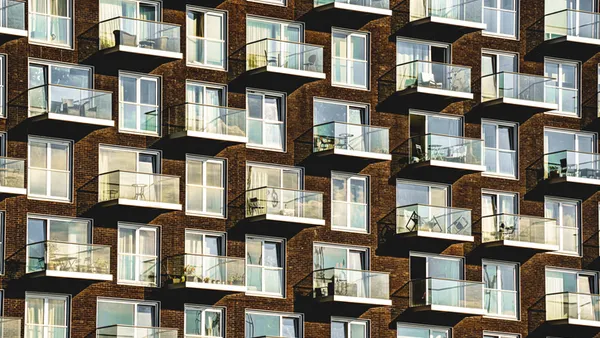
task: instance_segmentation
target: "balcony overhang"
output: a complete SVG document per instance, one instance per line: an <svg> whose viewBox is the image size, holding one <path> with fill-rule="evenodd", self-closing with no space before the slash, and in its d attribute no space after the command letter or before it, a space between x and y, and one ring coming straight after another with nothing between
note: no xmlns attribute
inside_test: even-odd
<svg viewBox="0 0 600 338"><path fill-rule="evenodd" d="M342 27L358 29L362 27L369 22L375 20L386 17L391 17L393 13L391 9L385 9L339 2L333 0L332 3L315 7L306 14L302 16L299 20L305 22L308 28L314 30L326 30L332 27Z"/></svg>
<svg viewBox="0 0 600 338"><path fill-rule="evenodd" d="M331 302L334 303L344 303L357 304L369 306L391 306L393 302L389 299L383 299L369 298L346 296L335 295L331 296L320 297L316 299L320 302L327 303Z"/></svg>
<svg viewBox="0 0 600 338"><path fill-rule="evenodd" d="M206 132L198 131L193 131L189 130L175 133L169 135L169 138L174 139L186 138L197 139L201 139L220 143L239 144L244 144L248 142L248 136L242 136L226 135Z"/></svg>
<svg viewBox="0 0 600 338"><path fill-rule="evenodd" d="M401 238L412 238L410 239L418 238L437 239L445 241L454 242L474 242L474 236L469 235L453 234L449 234L430 231L424 231L421 230L417 231L413 231L400 233L396 234Z"/></svg>
<svg viewBox="0 0 600 338"><path fill-rule="evenodd" d="M325 219L320 219L301 217L297 217L281 215L273 214L262 214L264 215L259 215L247 217L245 221L252 223L286 223L298 225L313 226L321 226L325 225Z"/></svg>
<svg viewBox="0 0 600 338"><path fill-rule="evenodd" d="M101 50L80 62L92 65L101 72L110 74L115 73L120 69L133 70L138 71L149 72L161 65L169 62L183 59L183 54L179 52L172 52L132 46L118 45L114 47Z"/></svg>
<svg viewBox="0 0 600 338"><path fill-rule="evenodd" d="M167 210L178 211L182 210L182 205L180 204L160 202L156 202L141 200L136 200L120 198L110 200L98 203L101 207L126 207L141 208L160 209Z"/></svg>
<svg viewBox="0 0 600 338"><path fill-rule="evenodd" d="M12 40L28 36L28 30L23 29L17 29L5 27L0 27L0 43L5 43Z"/></svg>
<svg viewBox="0 0 600 338"><path fill-rule="evenodd" d="M333 157L338 158L342 157L347 158L355 158L368 161L377 162L386 161L390 161L392 158L391 154L387 154L371 152L357 151L353 150L341 149L334 148L334 149L316 152L314 154L320 157Z"/></svg>
<svg viewBox="0 0 600 338"><path fill-rule="evenodd" d="M521 249L522 250L542 252L547 252L560 250L558 245L537 243L520 241L510 240L502 240L494 241L482 243L483 246L487 248L498 248L502 250L508 250L512 249L517 250Z"/></svg>
<svg viewBox="0 0 600 338"><path fill-rule="evenodd" d="M475 32L485 30L488 26L484 23L480 23L433 16L427 17L410 22L400 29L396 34L424 39L433 39L437 41L451 42L455 41L464 35Z"/></svg>
<svg viewBox="0 0 600 338"><path fill-rule="evenodd" d="M47 269L42 271L34 272L27 275L33 278L47 277L58 278L62 278L77 279L95 281L112 281L114 275L110 274L90 273L73 271L65 271L51 270Z"/></svg>
<svg viewBox="0 0 600 338"><path fill-rule="evenodd" d="M73 115L53 113L44 113L30 118L32 122L42 124L47 124L47 128L53 125L59 128L61 127L68 128L79 128L96 129L115 126L115 120L110 120L95 118Z"/></svg>
<svg viewBox="0 0 600 338"><path fill-rule="evenodd" d="M494 99L482 102L475 107L472 112L478 114L482 117L499 118L507 119L513 121L524 122L535 114L558 110L558 104L542 102L502 97L500 98Z"/></svg>
<svg viewBox="0 0 600 338"><path fill-rule="evenodd" d="M486 310L482 308L481 309L471 308L458 307L442 305L423 305L425 306L410 307L411 311L415 312L419 312L431 314L435 313L440 315L453 314L457 314L465 317L470 316L482 316L487 314Z"/></svg>
<svg viewBox="0 0 600 338"><path fill-rule="evenodd" d="M409 164L399 170L395 175L398 177L419 179L429 181L452 183L461 177L465 175L476 173L480 173L485 171L485 166L482 165L465 164L434 160L433 160Z"/></svg>
<svg viewBox="0 0 600 338"><path fill-rule="evenodd" d="M393 112L402 112L398 110L409 108L417 108L435 110L441 110L450 104L466 100L474 100L474 94L472 93L460 92L442 89L419 86L409 88L395 92L378 105L383 109Z"/></svg>
<svg viewBox="0 0 600 338"><path fill-rule="evenodd" d="M579 185L596 186L600 186L600 179L594 178L577 177L569 176L564 177L557 177L548 179L548 183L553 184L567 185L575 187Z"/></svg>
<svg viewBox="0 0 600 338"><path fill-rule="evenodd" d="M27 189L25 188L20 188L10 187L0 186L0 194L15 195L23 195L27 194Z"/></svg>
<svg viewBox="0 0 600 338"><path fill-rule="evenodd" d="M292 69L268 65L246 71L234 79L230 85L235 89L240 90L246 87L254 87L287 92L291 93L303 85L311 82L326 79L326 74L321 72Z"/></svg>
<svg viewBox="0 0 600 338"><path fill-rule="evenodd" d="M554 320L547 320L546 323L552 326L558 326L569 327L575 329L577 329L582 326L587 327L592 327L600 329L600 321L568 318L564 319Z"/></svg>
<svg viewBox="0 0 600 338"><path fill-rule="evenodd" d="M169 289L194 289L211 290L225 292L237 293L246 292L248 287L244 286L234 285L220 284L199 282L187 281L185 282L170 284L168 286Z"/></svg>
<svg viewBox="0 0 600 338"><path fill-rule="evenodd" d="M563 36L544 41L528 53L528 58L534 60L542 60L547 56L566 58L583 62L587 61L597 53L600 52L600 39L589 38L573 36Z"/></svg>

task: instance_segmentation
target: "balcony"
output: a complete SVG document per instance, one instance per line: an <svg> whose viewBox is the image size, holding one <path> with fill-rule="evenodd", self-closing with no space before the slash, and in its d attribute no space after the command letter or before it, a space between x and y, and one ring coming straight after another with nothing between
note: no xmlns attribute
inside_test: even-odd
<svg viewBox="0 0 600 338"><path fill-rule="evenodd" d="M474 238L472 234L471 210L458 208L446 207L418 204L396 207L396 233L401 236L409 238L413 237L443 240L453 242L473 242Z"/></svg>
<svg viewBox="0 0 600 338"><path fill-rule="evenodd" d="M241 57L240 52L246 52L243 60L245 67L234 81L234 86L246 86L291 92L306 83L327 78L323 69L323 47L304 43L269 39L263 39L246 44L245 48L233 54L231 59L234 64Z"/></svg>
<svg viewBox="0 0 600 338"><path fill-rule="evenodd" d="M194 148L206 148L208 142L212 146L219 146L223 147L234 144L247 143L248 139L246 131L246 110L233 108L190 103L175 106L169 109L169 138L183 142L176 142L177 144L186 143L185 149ZM206 141L199 145L198 139Z"/></svg>
<svg viewBox="0 0 600 338"><path fill-rule="evenodd" d="M0 338L6 338L21 337L21 328L22 326L20 318L6 317L0 317Z"/></svg>
<svg viewBox="0 0 600 338"><path fill-rule="evenodd" d="M286 224L307 225L312 226L325 225L325 221L323 217L323 193L303 190L269 187L261 187L246 191L246 209L245 214L247 222L273 223L278 227L285 227Z"/></svg>
<svg viewBox="0 0 600 338"><path fill-rule="evenodd" d="M536 58L541 59L545 56L563 57L584 62L600 51L600 13L587 12L568 9L567 9L545 15L543 22L544 24L543 30L544 35L541 43L533 49L532 54Z"/></svg>
<svg viewBox="0 0 600 338"><path fill-rule="evenodd" d="M167 260L167 268L169 276L169 288L200 289L212 290L228 292L246 292L245 271L246 267L244 258L225 257L190 254L178 255Z"/></svg>
<svg viewBox="0 0 600 338"><path fill-rule="evenodd" d="M52 129L58 128L64 131L75 128L94 129L106 127L113 127L115 123L112 118L112 92L83 88L79 88L52 84L31 88L28 92L28 113L32 122L44 122L44 128Z"/></svg>
<svg viewBox="0 0 600 338"><path fill-rule="evenodd" d="M507 118L514 121L524 121L535 114L549 111L558 110L558 105L555 100L558 96L558 89L545 86L553 83L554 79L547 77L526 74L507 72L500 72L482 77L481 82L482 93L481 102L475 109L479 111L485 117Z"/></svg>
<svg viewBox="0 0 600 338"><path fill-rule="evenodd" d="M104 245L71 243L54 241L45 241L29 244L26 249L27 253L26 272L33 277L54 277L80 279L102 281L112 281L113 277L110 273L110 246Z"/></svg>
<svg viewBox="0 0 600 338"><path fill-rule="evenodd" d="M546 323L553 326L560 326L572 330L582 330L582 327L591 327L600 328L600 295L566 292L546 295L545 299L546 303Z"/></svg>
<svg viewBox="0 0 600 338"><path fill-rule="evenodd" d="M538 252L555 251L559 250L558 235L558 227L555 219L523 215L505 214L495 214L497 215L486 216L481 218L482 243L487 247L496 247L504 253L508 249L532 250Z"/></svg>
<svg viewBox="0 0 600 338"><path fill-rule="evenodd" d="M544 155L544 177L549 183L554 184L559 183L591 185L597 186L600 185L600 154L570 151L565 150Z"/></svg>
<svg viewBox="0 0 600 338"><path fill-rule="evenodd" d="M314 7L306 15L301 17L300 21L306 22L310 29L329 29L333 26L358 29L373 20L392 16L389 0L314 0Z"/></svg>
<svg viewBox="0 0 600 338"><path fill-rule="evenodd" d="M313 272L313 287L315 299L321 302L331 302L354 303L377 306L389 306L392 304L389 292L389 274L380 272L366 271L337 268L331 268L327 269L319 270Z"/></svg>
<svg viewBox="0 0 600 338"><path fill-rule="evenodd" d="M424 39L429 39L439 41L453 42L462 36L469 33L485 30L487 26L483 21L483 0L447 0L443 1L435 0L426 0L422 1L411 1L410 6L410 22L399 30L398 33L404 35Z"/></svg>
<svg viewBox="0 0 600 338"><path fill-rule="evenodd" d="M159 174L122 171L113 171L99 175L98 182L98 200L101 206L118 206L161 209L168 210L182 210L182 206L179 201L180 193L179 194L180 181L179 177Z"/></svg>
<svg viewBox="0 0 600 338"><path fill-rule="evenodd" d="M10 0L6 0L2 3L4 6L0 8L0 43L2 43L15 39L28 36L28 32L25 23L25 1Z"/></svg>
<svg viewBox="0 0 600 338"><path fill-rule="evenodd" d="M178 333L177 329L156 327L143 327L123 325L113 325L99 328L96 328L96 338L144 338L148 337L157 338L178 338Z"/></svg>
<svg viewBox="0 0 600 338"><path fill-rule="evenodd" d="M320 157L326 157L336 161L357 158L370 162L385 161L391 160L389 145L389 128L377 127L355 124L336 122L328 122L328 123L317 125L313 127L313 153Z"/></svg>
<svg viewBox="0 0 600 338"><path fill-rule="evenodd" d="M379 108L392 112L402 112L402 109L411 108L418 108L436 110L440 110L452 103L465 100L473 100L474 96L471 90L471 68L469 67L425 61L414 61L398 65L390 71L383 75L379 82L380 90L380 101Z"/></svg>
<svg viewBox="0 0 600 338"><path fill-rule="evenodd" d="M439 312L441 316L450 313L466 316L475 315L485 315L486 311L484 307L484 283L480 282L434 278L427 278L423 279L411 280L409 283L410 292L409 307L412 311L419 312L425 311L428 313Z"/></svg>
<svg viewBox="0 0 600 338"><path fill-rule="evenodd" d="M5 157L0 157L0 194L6 194L23 195L27 194L27 190L25 186L25 160Z"/></svg>

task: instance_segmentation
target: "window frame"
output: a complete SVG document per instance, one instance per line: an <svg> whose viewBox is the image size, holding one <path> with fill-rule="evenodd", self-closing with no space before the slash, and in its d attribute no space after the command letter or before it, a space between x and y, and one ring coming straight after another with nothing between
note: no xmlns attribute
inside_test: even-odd
<svg viewBox="0 0 600 338"><path fill-rule="evenodd" d="M248 267L261 268L261 279L262 283L260 291L256 290L247 290L246 295L258 296L276 298L286 298L287 272L286 274L287 264L286 240L283 238L279 238L263 236L246 235L245 242L245 253L246 261L245 265L246 283L247 287L249 284L249 278ZM264 260L262 260L261 265L254 264L250 264L247 258L248 256L248 241L260 241L261 245L261 257L264 257L264 242L276 243L281 246L281 258L282 267L272 267L266 266ZM282 275L281 287L282 293L280 294L268 292L265 291L265 269L281 271Z"/></svg>
<svg viewBox="0 0 600 338"><path fill-rule="evenodd" d="M313 255L312 259L313 271L331 269L336 267L322 267L318 270L315 266L315 258L316 258L314 254L317 247L330 248L332 249L343 250L345 251L346 263L348 263L349 259L348 260L350 251L361 252L364 254L365 262L365 267L362 271L371 271L371 250L369 247L349 245L336 244L332 243L322 242L314 242L311 254ZM352 270L347 267L345 268L339 268L344 269Z"/></svg>
<svg viewBox="0 0 600 338"><path fill-rule="evenodd" d="M117 284L159 288L161 287L161 281L160 277L161 271L160 263L161 253L161 236L160 227L154 225L123 222L119 222L117 225L117 269ZM146 282L138 280L140 276L140 274L136 272L140 271L140 265L137 258L142 257L154 257L156 263L155 270L156 268L155 282ZM139 234L140 230L151 231L155 232L156 241L155 246L156 256L140 254L140 245L136 244L140 242ZM135 229L135 237L136 247L135 245L136 253L121 253L121 245L119 244L120 232L122 228L125 229ZM125 268L120 265L120 257L123 255L136 258L135 261L135 269L134 274L135 280L120 279L120 270Z"/></svg>
<svg viewBox="0 0 600 338"><path fill-rule="evenodd" d="M225 326L226 318L226 308L217 306L202 305L190 304L186 303L184 306L184 325L183 334L185 338L222 338L226 337L226 324ZM212 312L219 313L221 331L221 335L217 336L210 336L206 334L204 325L200 326L203 332L199 335L193 334L189 334L186 332L187 326L187 316L186 314L187 310L201 311L202 323L205 323L205 312Z"/></svg>
<svg viewBox="0 0 600 338"><path fill-rule="evenodd" d="M298 28L299 32L299 41L294 41L292 42L304 43L305 39L305 25L303 22L290 20L280 19L273 18L273 17L257 15L250 15L250 14L246 16L245 26L246 24L246 30L248 26L248 21L259 21L272 24L278 24L280 33L280 41L292 41L290 40L283 40L282 38L284 35L284 27L292 26ZM247 0L253 2L261 2L269 4L273 4L272 0ZM245 39L247 45L258 40L248 41L247 33ZM286 0L280 0L283 1L288 1Z"/></svg>
<svg viewBox="0 0 600 338"><path fill-rule="evenodd" d="M247 331L247 325L246 316L249 314L254 314L266 316L275 316L279 317L280 327L279 333L281 334L281 330L283 322L282 318L294 318L298 321L298 325L299 333L298 337L293 338L304 338L304 314L302 313L279 312L271 311L259 310L255 310L250 308L246 308L244 314L245 319L244 332L244 337L247 337L248 332Z"/></svg>
<svg viewBox="0 0 600 338"><path fill-rule="evenodd" d="M370 90L370 45L370 32L365 31L342 29L344 28L333 27L331 31L331 85L334 87L339 87L364 90ZM365 85L358 85L350 83L349 78L350 73L353 67L347 66L346 69L346 78L347 82L338 82L334 81L334 69L335 60L343 61L347 64L351 62L353 63L358 62L365 64ZM359 37L364 40L364 44L365 60L351 58L350 56L352 49L351 38L353 37ZM334 34L345 35L346 45L346 57L335 56Z"/></svg>
<svg viewBox="0 0 600 338"><path fill-rule="evenodd" d="M29 0L27 4L28 12L28 22L27 26L28 34L28 40L29 44L39 45L72 50L74 49L73 37L74 33L74 0L67 0L67 16L53 15L49 13L50 3L51 0L43 0L47 9L45 13L39 12L34 12L35 7L33 3L34 0ZM48 20L46 28L47 30L47 39L44 40L32 38L33 28L33 22L32 15L39 15L48 18L68 19L69 22L67 26L67 36L68 42L67 44L57 43L52 43L50 38L52 34L50 34L52 21Z"/></svg>
<svg viewBox="0 0 600 338"><path fill-rule="evenodd" d="M65 294L59 294L35 292L26 291L25 294L25 310L24 319L25 337L27 337L27 327L31 325L33 326L42 328L43 332L47 332L46 328L65 328L65 337L70 337L71 308L71 295ZM46 324L48 321L48 300L59 300L64 301L65 317L65 325L52 325ZM28 324L28 306L30 298L37 299L42 299L44 310L43 324ZM51 335L42 335L46 337L34 337L37 338L47 338Z"/></svg>
<svg viewBox="0 0 600 338"><path fill-rule="evenodd" d="M495 155L495 161L496 171L494 172L485 170L481 175L509 179L519 179L519 172L519 124L516 122L499 121L495 120L482 119L481 124L481 131L483 142L484 151L483 152L483 162L485 166L485 156L486 150L494 151ZM513 128L513 134L514 150L503 149L499 148L499 133L500 127ZM500 153L509 153L514 154L515 161L514 164L514 171L515 175L505 174L500 172ZM495 148L485 146L484 125L493 126L495 130Z"/></svg>
<svg viewBox="0 0 600 338"><path fill-rule="evenodd" d="M98 303L103 302L108 303L130 304L134 305L134 311L133 316L135 321L137 322L138 305L153 306L155 310L155 317L154 319L156 323L160 323L160 301L145 300L129 299L122 298L102 297L97 297L96 302L96 327L98 327L100 315ZM115 325L121 325L119 324L112 324ZM135 323L133 326L136 327Z"/></svg>
<svg viewBox="0 0 600 338"><path fill-rule="evenodd" d="M105 149L109 151L118 152L132 153L136 154L136 171L134 172L140 173L139 168L140 161L139 160L140 155L144 155L151 156L155 157L156 161L156 172L151 174L160 174L162 171L162 151L158 150L141 148L137 148L115 145L102 143L98 145L98 174L104 174L112 171L102 171L102 168L100 166L100 154L103 149Z"/></svg>
<svg viewBox="0 0 600 338"><path fill-rule="evenodd" d="M7 100L8 94L7 96L8 91L7 78L8 62L8 58L7 54L0 53L0 110L0 119L7 118L7 104L8 106Z"/></svg>
<svg viewBox="0 0 600 338"><path fill-rule="evenodd" d="M581 200L567 198L555 196L545 195L544 198L544 217L551 217L546 214L547 207L547 203L558 203L560 220L558 217L557 220L559 250L547 252L553 254L569 256L581 257L583 248L582 247L582 212L581 208L582 204ZM577 239L577 246L578 252L576 253L563 250L563 234L562 230L566 227L562 225L563 211L563 204L574 204L576 209Z"/></svg>
<svg viewBox="0 0 600 338"><path fill-rule="evenodd" d="M341 231L357 233L370 233L370 176L336 171L331 171L331 183L330 187L331 199L331 216L330 214L331 229L337 231ZM364 182L365 192L365 203L352 202L352 194L350 186L350 181L357 181ZM363 207L365 208L364 223L364 228L355 228L351 227L351 217L354 206ZM334 202L339 205L344 204L346 211L346 226L334 225L334 215L333 208ZM346 195L344 200L335 200L334 187L334 179L344 180L346 185Z"/></svg>
<svg viewBox="0 0 600 338"><path fill-rule="evenodd" d="M258 119L259 118L250 117L249 111L247 111L247 129L248 141L246 144L246 148L287 153L287 94L280 92L248 88L246 90L246 107L249 107L248 102L248 98L249 94L260 96L262 97L261 101L262 109L261 114L262 118ZM273 125L275 124L283 126L282 141L282 148L270 147L264 144L266 135L264 131L265 124L269 124ZM281 103L281 112L278 114L281 115L281 121L266 120L264 116L264 104L266 96L277 97ZM262 130L262 144L255 144L250 141L250 121L260 121Z"/></svg>
<svg viewBox="0 0 600 338"><path fill-rule="evenodd" d="M6 213L4 210L0 210L0 253L1 257L0 264L0 276L5 276L6 244ZM0 289L1 296L0 297L0 317L3 312L3 306L4 294L2 289Z"/></svg>
<svg viewBox="0 0 600 338"><path fill-rule="evenodd" d="M494 332L488 331L484 331L483 334L483 338L521 338L521 335L519 334L510 333Z"/></svg>
<svg viewBox="0 0 600 338"><path fill-rule="evenodd" d="M206 230L200 230L196 229L186 228L184 232L184 240L187 241L187 234L201 235L203 242L203 253L198 255L214 256L215 255L210 255L204 252L204 245L206 242L206 237L208 236L216 238L221 238L221 245L220 249L222 254L216 257L222 256L226 256L227 248L227 233L222 232L218 232ZM184 248L186 254L193 254L195 253L188 252L187 248Z"/></svg>
<svg viewBox="0 0 600 338"><path fill-rule="evenodd" d="M213 157L203 156L191 154L186 154L185 183L186 190L185 193L185 211L186 215L207 217L224 219L227 218L227 198L228 184L227 186L228 163L227 158ZM222 195L222 212L218 214L212 213L206 211L206 190L207 188L220 190ZM207 185L207 171L208 163L219 163L221 166L221 187L213 187ZM191 210L188 205L190 188L189 187L201 188L203 196L203 211L199 211ZM202 162L202 184L200 185L189 183L189 162L191 161Z"/></svg>
<svg viewBox="0 0 600 338"><path fill-rule="evenodd" d="M318 103L334 105L342 106L346 108L346 113L348 118L350 109L355 108L364 110L364 121L363 125L370 126L370 117L371 113L370 108L371 108L369 103L363 103L350 101L340 100L328 98L315 96L313 99L313 126L317 126L316 115L316 104ZM330 122L326 122L324 123L338 122L332 119ZM346 121L340 123L350 123L347 118Z"/></svg>
<svg viewBox="0 0 600 338"><path fill-rule="evenodd" d="M498 295L506 292L510 292L514 293L515 299L515 316L506 316L498 313L494 314L487 312L486 317L503 319L516 320L520 319L521 302L520 301L520 264L515 262L501 261L486 259L482 259L482 281L484 281L484 307L485 305L485 296L486 292L490 291L490 298L493 291ZM514 272L514 277L513 281L515 286L515 290L507 290L498 288L498 281L502 281L500 266L507 267L512 267ZM485 266L496 266L497 283L496 288L487 288L485 284ZM497 296L497 310L502 308L502 297Z"/></svg>
<svg viewBox="0 0 600 338"><path fill-rule="evenodd" d="M433 187L446 190L446 203L445 207L452 207L452 184L447 184L435 182L420 181L401 178L396 179L395 188L396 199L395 203L396 207L402 207L408 205L399 205L398 186L399 184L414 185L420 186L427 187L428 191L428 205L432 205L431 198L431 188ZM411 205L416 203L411 203Z"/></svg>
<svg viewBox="0 0 600 338"><path fill-rule="evenodd" d="M419 324L406 322L397 321L396 323L396 327L397 337L400 336L400 327L409 328L420 328L424 330L428 330L429 332L429 336L431 336L431 331L433 330L442 331L446 331L446 338L452 338L452 332L453 328L451 327L440 326L430 325Z"/></svg>
<svg viewBox="0 0 600 338"><path fill-rule="evenodd" d="M27 193L28 199L37 200L42 200L66 203L72 203L73 193L73 177L74 159L73 148L74 142L71 140L37 136L38 135L29 135L27 146L28 151L27 170ZM51 177L50 172L58 172L67 173L67 198L57 197L50 195L51 191ZM67 147L67 170L50 169L51 163L51 144L59 144ZM32 194L31 191L31 175L32 169L44 170L46 173L46 186L47 194L45 195ZM46 144L46 167L31 167L31 142L43 143Z"/></svg>
<svg viewBox="0 0 600 338"><path fill-rule="evenodd" d="M138 73L127 71L118 71L118 117L119 121L118 128L119 133L135 134L149 136L160 137L162 132L161 124L162 120L161 108L162 106L162 76L158 75ZM156 85L156 105L153 105L141 103L141 88L140 84L142 80L154 82ZM141 130L141 115L146 114L141 111L141 107L153 107L156 111L156 131L145 131ZM125 101L124 96L123 78L133 78L136 82L136 102ZM125 128L124 123L125 120L124 115L125 112L124 105L136 105L136 129Z"/></svg>
<svg viewBox="0 0 600 338"><path fill-rule="evenodd" d="M267 163L248 161L247 160L245 174L246 178L245 182L247 182L245 188L246 190L255 189L261 188L261 186L256 187L252 187L248 186L248 184L250 177L249 173L251 168L254 167L266 168L270 169L279 170L281 174L280 184L276 188L284 189L283 186L283 171L295 171L298 175L298 184L299 190L304 190L304 178L305 172L304 167L291 166L287 165L282 165Z"/></svg>
<svg viewBox="0 0 600 338"><path fill-rule="evenodd" d="M490 31L486 29L482 31L482 35L487 36L499 38L515 40L519 40L520 36L520 0L512 0L513 2L514 10L505 9L501 8L501 2L502 1L498 0L496 7L486 7L484 1L483 6L483 14L482 19L485 24L485 13L486 9L490 10L495 12L496 16L497 28L498 28L496 32ZM513 13L514 17L514 25L515 23L514 31L514 35L499 33L502 22L501 18L503 13Z"/></svg>
<svg viewBox="0 0 600 338"><path fill-rule="evenodd" d="M356 338L352 337L350 327L352 325L364 325L364 338L370 338L370 320L366 319L353 318L341 317L332 316L330 320L331 332L331 337L333 337L333 322L344 323L348 329L347 331L348 335L344 338Z"/></svg>
<svg viewBox="0 0 600 338"><path fill-rule="evenodd" d="M193 39L199 42L201 41L203 45L203 50L206 51L206 41L223 43L223 48L222 52L223 58L223 64L219 66L212 65L205 62L198 62L190 61L188 57L192 43L186 43L186 63L188 67L205 68L216 70L227 71L228 69L228 57L227 53L228 47L228 11L188 4L186 7L186 30L185 34L187 39ZM210 39L206 37L200 37L194 36L189 33L189 29L191 25L189 21L189 13L191 12L204 13L204 15L209 15L220 16L222 21L221 33L223 39L221 40ZM207 54L205 51L205 61L206 61ZM207 28L206 21L205 23L205 28Z"/></svg>
<svg viewBox="0 0 600 338"><path fill-rule="evenodd" d="M485 195L495 196L496 200L496 205L494 206L496 210L496 214L504 213L499 211L500 201L500 196L512 197L514 201L514 211L510 213L518 216L520 209L520 195L518 192L506 191L495 190L485 189L481 189L481 206L482 204L481 211L482 217L491 216L495 214L488 215L484 215L483 208L483 199Z"/></svg>
<svg viewBox="0 0 600 338"><path fill-rule="evenodd" d="M543 114L556 115L575 118L581 118L582 109L581 105L582 77L582 63L578 61L551 57L545 57L543 62L544 72L544 76L550 77L556 82L556 86L548 86L548 82L544 82L544 88L555 88L558 92L556 97L558 106L558 110L546 112ZM577 95L576 102L576 111L573 113L561 110L563 99L563 89L571 92L576 91ZM562 87L562 71L563 65L567 65L574 66L576 71L575 78L575 88ZM558 78L553 78L550 74L546 74L546 67L548 63L553 63L558 65Z"/></svg>

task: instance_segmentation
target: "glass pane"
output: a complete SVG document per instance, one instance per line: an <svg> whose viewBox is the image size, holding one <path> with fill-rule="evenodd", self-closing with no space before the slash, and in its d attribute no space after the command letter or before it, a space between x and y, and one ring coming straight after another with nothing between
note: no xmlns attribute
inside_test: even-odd
<svg viewBox="0 0 600 338"><path fill-rule="evenodd" d="M280 244L276 243L264 242L264 256L265 254L264 266L273 267L282 267L281 263L280 250Z"/></svg>
<svg viewBox="0 0 600 338"><path fill-rule="evenodd" d="M128 102L137 103L137 81L135 78L127 77L121 77L121 86L122 100Z"/></svg>
<svg viewBox="0 0 600 338"><path fill-rule="evenodd" d="M135 325L135 320L134 316L135 312L135 304L114 302L99 301L97 307L98 305L98 327L102 327L119 324L126 325Z"/></svg>
<svg viewBox="0 0 600 338"><path fill-rule="evenodd" d="M247 258L247 264L258 265L262 265L262 243L261 241L253 240L248 240L246 244Z"/></svg>
<svg viewBox="0 0 600 338"><path fill-rule="evenodd" d="M30 142L30 156L29 154L30 162L30 166L37 168L47 168L47 152L46 143L34 142Z"/></svg>
<svg viewBox="0 0 600 338"><path fill-rule="evenodd" d="M202 335L201 327L202 329L202 310L186 309L185 312L185 334L194 335Z"/></svg>

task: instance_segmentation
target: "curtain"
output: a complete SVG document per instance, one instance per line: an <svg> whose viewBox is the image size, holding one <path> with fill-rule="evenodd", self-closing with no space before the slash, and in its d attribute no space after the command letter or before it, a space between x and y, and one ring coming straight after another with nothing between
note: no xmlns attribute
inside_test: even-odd
<svg viewBox="0 0 600 338"><path fill-rule="evenodd" d="M280 24L271 23L258 20L247 20L246 28L247 34L246 42L248 44L246 48L247 69L252 69L268 65L267 64L267 42L253 43L252 42L267 38L271 38L276 40L280 40L281 29Z"/></svg>
<svg viewBox="0 0 600 338"><path fill-rule="evenodd" d="M265 96L264 99L264 126L265 146L274 148L283 149L284 131L284 127L282 117L281 102L279 97L273 97Z"/></svg>
<svg viewBox="0 0 600 338"><path fill-rule="evenodd" d="M356 286L356 294L348 294L348 296L365 297L370 297L370 275L367 271L363 272L366 268L365 256L365 252L361 251L354 251L350 250L348 253L348 269L350 269L348 272L348 282L349 292L351 287Z"/></svg>
<svg viewBox="0 0 600 338"><path fill-rule="evenodd" d="M577 279L578 291L579 293L577 297L578 307L578 319L587 320L597 320L597 300L592 298L591 294L594 294L595 288L594 283L596 279L591 276L579 275Z"/></svg>
<svg viewBox="0 0 600 338"><path fill-rule="evenodd" d="M546 294L548 295L546 301L546 305L547 319L562 319L566 317L568 312L568 299L568 295L560 293L567 291L564 286L564 277L570 277L562 273L553 271L548 271L546 274ZM575 289L570 291L576 291Z"/></svg>
<svg viewBox="0 0 600 338"><path fill-rule="evenodd" d="M402 41L397 43L397 56L396 65L403 65L396 68L396 70L397 90L402 90L416 84L418 69L419 65L416 63L407 64L407 63L418 60L425 61L430 61L431 57L430 46L427 44L412 42Z"/></svg>
<svg viewBox="0 0 600 338"><path fill-rule="evenodd" d="M119 275L119 279L129 280L133 281L136 280L135 275L135 265L136 267L135 258L135 230L133 229L123 228L119 230L118 248L120 264Z"/></svg>
<svg viewBox="0 0 600 338"><path fill-rule="evenodd" d="M205 122L204 130L210 133L227 134L227 126L226 122L227 116L226 117L227 110L220 108L222 105L221 99L222 97L222 93L220 89L206 88L206 104L211 107L206 107L205 118Z"/></svg>
<svg viewBox="0 0 600 338"><path fill-rule="evenodd" d="M429 0L417 0L415 1L410 1L410 21L418 20L427 16L427 1Z"/></svg>
<svg viewBox="0 0 600 338"><path fill-rule="evenodd" d="M115 19L116 20L105 21L107 20L118 17L122 15L122 0L100 0L100 23L99 27L100 41L100 49L103 49L111 47L115 45L114 31L119 29L120 23L121 20Z"/></svg>
<svg viewBox="0 0 600 338"><path fill-rule="evenodd" d="M499 240L503 238L497 238L496 234L498 230L498 225L496 221L496 217L485 217L481 219L482 223L482 231L483 241ZM495 195L482 195L482 216L490 216L496 214L495 201Z"/></svg>

